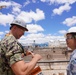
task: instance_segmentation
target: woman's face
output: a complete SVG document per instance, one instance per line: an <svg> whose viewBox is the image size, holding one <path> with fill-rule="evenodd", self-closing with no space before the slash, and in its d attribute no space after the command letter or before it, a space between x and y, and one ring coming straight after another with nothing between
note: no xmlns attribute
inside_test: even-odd
<svg viewBox="0 0 76 75"><path fill-rule="evenodd" d="M76 49L76 38L75 40L74 36L71 36L73 35L69 33L69 34L66 35L66 40L67 46L73 50Z"/></svg>

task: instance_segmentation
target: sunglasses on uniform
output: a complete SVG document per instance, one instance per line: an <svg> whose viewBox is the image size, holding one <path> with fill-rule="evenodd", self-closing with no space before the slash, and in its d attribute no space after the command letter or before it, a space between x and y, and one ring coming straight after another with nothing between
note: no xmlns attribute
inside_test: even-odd
<svg viewBox="0 0 76 75"><path fill-rule="evenodd" d="M74 36L66 36L66 39L76 39L76 35Z"/></svg>

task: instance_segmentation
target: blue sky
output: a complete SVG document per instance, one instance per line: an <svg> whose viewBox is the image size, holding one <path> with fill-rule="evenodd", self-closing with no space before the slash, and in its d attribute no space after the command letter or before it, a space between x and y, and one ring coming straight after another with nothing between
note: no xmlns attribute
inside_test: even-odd
<svg viewBox="0 0 76 75"><path fill-rule="evenodd" d="M30 43L34 43L33 42L34 39L36 43L43 43L55 40L55 41L60 40L65 40L63 35L64 35L69 28L73 26L76 26L76 11L75 13L76 5L76 0L0 0L0 6L7 6L4 8L0 9L0 39L2 39L3 38L5 34L9 32L10 23L12 22L14 18L19 17L23 19L24 19L27 24L27 28L29 29L29 32L26 32L24 36L23 35L19 41L24 44Z"/></svg>

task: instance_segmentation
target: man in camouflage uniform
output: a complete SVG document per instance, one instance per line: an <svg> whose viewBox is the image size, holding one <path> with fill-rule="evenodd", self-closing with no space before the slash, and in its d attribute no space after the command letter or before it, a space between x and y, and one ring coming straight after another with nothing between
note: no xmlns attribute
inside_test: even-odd
<svg viewBox="0 0 76 75"><path fill-rule="evenodd" d="M71 27L66 34L66 40L67 46L73 50L73 51L70 57L70 61L67 68L67 75L76 75L76 27Z"/></svg>
<svg viewBox="0 0 76 75"><path fill-rule="evenodd" d="M22 54L23 56L23 52L25 56L26 54L25 55L24 51L22 45L16 40L19 39L23 34L24 36L24 32L29 30L26 28L26 26L25 21L19 18L18 18L16 19L11 23L10 31L7 35L6 33L5 37L1 40L0 45L0 75L29 75L34 68L37 62L41 59L41 55L37 54L33 54L31 51L30 53L32 56L32 60L31 61L27 63L23 60L23 58Z"/></svg>

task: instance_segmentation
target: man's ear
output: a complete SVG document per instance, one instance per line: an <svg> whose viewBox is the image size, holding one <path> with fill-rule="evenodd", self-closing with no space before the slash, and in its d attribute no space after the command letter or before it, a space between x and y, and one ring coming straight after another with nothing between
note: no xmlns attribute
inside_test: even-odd
<svg viewBox="0 0 76 75"><path fill-rule="evenodd" d="M17 29L17 26L15 25L14 24L13 29Z"/></svg>
<svg viewBox="0 0 76 75"><path fill-rule="evenodd" d="M17 31L17 27L14 25L11 30L15 31L16 29Z"/></svg>

